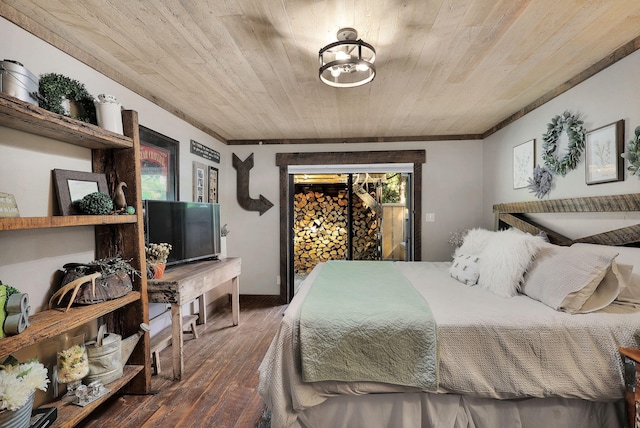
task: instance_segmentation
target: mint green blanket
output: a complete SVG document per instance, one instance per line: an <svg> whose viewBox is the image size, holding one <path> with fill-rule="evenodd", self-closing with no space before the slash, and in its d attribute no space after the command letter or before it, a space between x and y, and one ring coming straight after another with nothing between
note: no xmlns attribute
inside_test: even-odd
<svg viewBox="0 0 640 428"><path fill-rule="evenodd" d="M304 382L331 380L336 381L368 381L418 387L428 390L435 390L438 386L436 325L427 303L403 275L398 271L393 262L351 261L331 261L326 263L311 287L300 311L300 341L302 376Z"/></svg>

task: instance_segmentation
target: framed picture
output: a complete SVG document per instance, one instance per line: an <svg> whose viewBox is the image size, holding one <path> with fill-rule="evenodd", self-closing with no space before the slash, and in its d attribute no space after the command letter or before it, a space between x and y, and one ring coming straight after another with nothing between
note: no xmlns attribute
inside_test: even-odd
<svg viewBox="0 0 640 428"><path fill-rule="evenodd" d="M161 200L178 200L178 154L179 142L150 129L140 126L141 176L142 199Z"/></svg>
<svg viewBox="0 0 640 428"><path fill-rule="evenodd" d="M532 139L513 148L513 188L516 189L527 187L529 184L528 180L532 177L535 165L535 139Z"/></svg>
<svg viewBox="0 0 640 428"><path fill-rule="evenodd" d="M586 180L587 185L597 184L624 180L624 160L621 156L624 144L624 119L619 121L609 124L591 131L587 132L585 140Z"/></svg>
<svg viewBox="0 0 640 428"><path fill-rule="evenodd" d="M59 215L76 215L81 214L75 207L73 202L81 199L85 196L92 193L99 192L109 195L107 183L105 174L57 169L53 169L53 180L57 196L58 210Z"/></svg>
<svg viewBox="0 0 640 428"><path fill-rule="evenodd" d="M209 165L209 198L208 202L213 203L218 203L218 169Z"/></svg>
<svg viewBox="0 0 640 428"><path fill-rule="evenodd" d="M208 196L209 198L208 189L209 180L208 175L208 167L204 164L199 162L193 161L193 202L208 202Z"/></svg>

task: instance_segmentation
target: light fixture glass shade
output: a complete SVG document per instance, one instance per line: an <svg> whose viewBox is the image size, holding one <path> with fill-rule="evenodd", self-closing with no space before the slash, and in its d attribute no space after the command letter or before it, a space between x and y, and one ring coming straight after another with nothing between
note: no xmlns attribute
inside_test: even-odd
<svg viewBox="0 0 640 428"><path fill-rule="evenodd" d="M323 47L319 52L319 76L321 81L330 86L337 87L355 87L363 85L373 80L376 73L374 64L376 53L374 47L360 39L356 40L343 39ZM352 29L343 29L338 32L338 38L346 38L358 34Z"/></svg>

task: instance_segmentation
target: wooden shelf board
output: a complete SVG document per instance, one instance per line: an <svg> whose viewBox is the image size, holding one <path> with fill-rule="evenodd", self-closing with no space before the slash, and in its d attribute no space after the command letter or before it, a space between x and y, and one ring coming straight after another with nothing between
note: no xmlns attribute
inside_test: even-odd
<svg viewBox="0 0 640 428"><path fill-rule="evenodd" d="M77 216L63 216L41 217L18 217L0 218L0 231L7 230L22 230L42 228L74 227L75 226L90 226L116 224L137 223L137 215L102 215L98 216L88 215L79 215Z"/></svg>
<svg viewBox="0 0 640 428"><path fill-rule="evenodd" d="M632 348L619 348L619 352L637 362L640 362L640 349Z"/></svg>
<svg viewBox="0 0 640 428"><path fill-rule="evenodd" d="M51 112L6 94L0 92L0 126L3 126L62 141L72 144L93 149L122 148L133 148L133 140L129 137L112 132L92 124L84 122Z"/></svg>
<svg viewBox="0 0 640 428"><path fill-rule="evenodd" d="M120 298L104 302L91 305L71 307L66 313L61 309L54 309L42 311L29 317L30 326L20 334L3 338L0 341L0 356L3 358L16 351L53 337L83 325L88 322L133 302L138 301L141 297L141 293L137 291L133 291Z"/></svg>
<svg viewBox="0 0 640 428"><path fill-rule="evenodd" d="M78 406L67 402L63 402L59 400L55 402L43 405L42 407L56 407L58 411L58 415L57 419L50 427L72 427L76 425L80 422L101 404L114 395L132 379L143 370L144 366L140 365L128 365L124 367L124 374L121 378L106 385L110 392L84 407Z"/></svg>

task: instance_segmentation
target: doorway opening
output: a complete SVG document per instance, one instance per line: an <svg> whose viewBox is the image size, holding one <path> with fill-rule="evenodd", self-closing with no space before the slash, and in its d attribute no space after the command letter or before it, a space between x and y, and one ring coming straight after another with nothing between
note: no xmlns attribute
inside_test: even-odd
<svg viewBox="0 0 640 428"><path fill-rule="evenodd" d="M375 259L399 260L403 252L406 260L420 261L421 257L421 224L417 219L421 219L422 177L422 165L426 159L425 150L400 150L402 151L276 153L276 164L279 168L280 184L280 293L282 302L290 302L296 290L294 272L294 238L300 230L294 231L294 221L296 205L295 194L304 194L309 196L305 202L298 200L297 204L306 205L328 195L341 207L345 206L348 221L344 231L335 232L348 241L354 238L351 216L357 211L354 207L354 193L360 193L363 198L356 198L363 202L369 196L380 203L383 197L377 193L384 192L378 181L384 182L379 174L383 174L386 181L388 174L401 173L393 179L403 178L404 209L398 208L390 210L402 213L395 218L400 218L401 227L397 227L394 232L389 232L390 242L385 243L383 228L391 228L391 220L372 227L367 223L366 236L376 235L373 244L365 245L365 251L355 250L352 241L341 251L335 248L329 249L329 256L341 259L346 255L354 260L366 260ZM304 175L342 175L346 177L341 179L347 183L295 183L294 177ZM312 215L307 214L309 231L315 226L316 237L323 220L315 217L317 212ZM382 212L378 218L393 216ZM366 216L374 217L370 211L364 210ZM338 208L337 218L343 210Z"/></svg>
<svg viewBox="0 0 640 428"><path fill-rule="evenodd" d="M411 240L410 231L411 218L409 190L411 174L402 172L384 173L359 173L293 174L293 211L292 220L294 295L300 284L317 264L331 260L413 260L409 244Z"/></svg>

